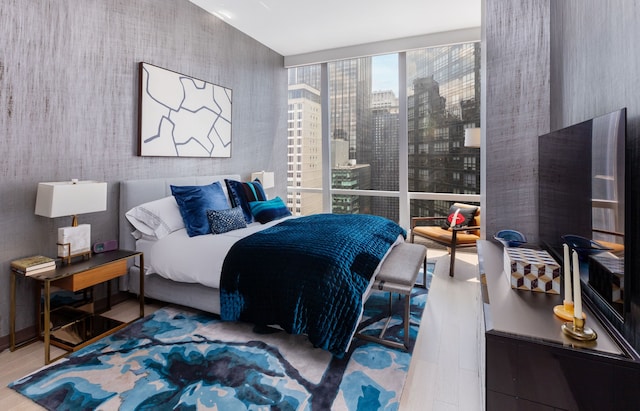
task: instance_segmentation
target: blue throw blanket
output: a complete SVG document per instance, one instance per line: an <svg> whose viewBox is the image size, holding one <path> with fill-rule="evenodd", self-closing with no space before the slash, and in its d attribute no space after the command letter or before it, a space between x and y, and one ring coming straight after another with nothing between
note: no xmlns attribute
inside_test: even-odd
<svg viewBox="0 0 640 411"><path fill-rule="evenodd" d="M221 316L223 320L234 321L240 320L262 325L278 325L291 334L306 334L311 343L341 357L348 347L361 315L363 307L363 296L378 265L390 247L400 235L406 236L405 230L390 220L372 215L353 215L319 214L287 220L238 241L231 249L224 261L221 279Z"/></svg>

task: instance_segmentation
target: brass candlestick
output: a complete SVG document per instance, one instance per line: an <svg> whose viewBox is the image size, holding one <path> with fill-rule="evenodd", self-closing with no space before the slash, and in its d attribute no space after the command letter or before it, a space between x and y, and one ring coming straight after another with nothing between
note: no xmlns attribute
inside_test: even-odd
<svg viewBox="0 0 640 411"><path fill-rule="evenodd" d="M562 331L566 334L572 338L582 341L592 341L597 339L597 333L590 328L585 326L585 318L580 318L574 317L572 322L567 322L562 325Z"/></svg>
<svg viewBox="0 0 640 411"><path fill-rule="evenodd" d="M574 303L571 301L564 300L562 305L556 305L553 310L555 315L566 321L572 321L574 317ZM586 316L583 311L582 316L586 321Z"/></svg>

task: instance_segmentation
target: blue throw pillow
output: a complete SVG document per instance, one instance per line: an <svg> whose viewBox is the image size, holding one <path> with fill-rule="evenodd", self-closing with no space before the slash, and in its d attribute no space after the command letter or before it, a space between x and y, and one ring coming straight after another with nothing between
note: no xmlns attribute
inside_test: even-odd
<svg viewBox="0 0 640 411"><path fill-rule="evenodd" d="M220 182L215 182L211 184L203 186L171 186L172 193L176 199L182 217L184 221L187 232L190 237L207 234L211 233L209 222L207 217L206 210L215 210L228 209L229 205Z"/></svg>
<svg viewBox="0 0 640 411"><path fill-rule="evenodd" d="M246 224L241 207L234 207L234 208L223 210L208 210L206 211L212 234L220 234L238 229L245 228Z"/></svg>
<svg viewBox="0 0 640 411"><path fill-rule="evenodd" d="M292 215L280 197L274 197L276 198L266 201L255 201L249 203L252 213L256 220L263 224L286 216Z"/></svg>
<svg viewBox="0 0 640 411"><path fill-rule="evenodd" d="M240 206L242 209L245 220L248 225L254 221L252 212L249 203L255 201L264 201L267 199L263 188L259 180L257 179L252 182L243 182L225 179L231 202L233 207Z"/></svg>

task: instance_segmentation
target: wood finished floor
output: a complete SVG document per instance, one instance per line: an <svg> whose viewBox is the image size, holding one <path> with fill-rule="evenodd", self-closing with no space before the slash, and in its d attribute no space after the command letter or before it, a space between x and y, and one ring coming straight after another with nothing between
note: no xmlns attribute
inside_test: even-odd
<svg viewBox="0 0 640 411"><path fill-rule="evenodd" d="M444 253L429 249L428 256L430 261L437 260L425 310L422 320L400 406L400 411L480 411L484 409L484 401L480 375L484 370L480 367L483 347L482 343L480 286L477 276L477 254L473 252L457 252L454 278L449 277L449 256Z"/></svg>
<svg viewBox="0 0 640 411"><path fill-rule="evenodd" d="M456 266L456 275L453 279L448 276L448 256L442 251L429 249L429 261L437 261L436 267L411 364L400 407L400 411L481 411L484 403L480 379L481 321L480 287L477 278L477 255L471 252L458 252ZM36 342L14 352L6 350L0 354L0 403L5 411L15 411L41 410L41 407L7 387L8 383L38 369L43 366L43 342ZM118 305L106 315L122 321L127 321L137 316L137 301L131 300ZM145 312L147 315L158 309L158 305L147 305ZM52 346L52 358L63 352Z"/></svg>

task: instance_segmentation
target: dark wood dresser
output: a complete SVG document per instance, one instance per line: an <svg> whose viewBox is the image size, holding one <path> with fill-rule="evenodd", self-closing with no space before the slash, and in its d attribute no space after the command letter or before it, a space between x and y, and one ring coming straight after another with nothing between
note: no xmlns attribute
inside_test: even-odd
<svg viewBox="0 0 640 411"><path fill-rule="evenodd" d="M607 330L588 307L584 307L587 318L586 325L598 333L598 339L593 342L582 342L574 340L563 334L561 327L564 321L554 315L553 307L562 303L562 296L512 289L503 268L503 246L484 240L478 242L479 272L482 293L485 337L485 369L484 384L486 391L486 410L623 410L640 409L640 363Z"/></svg>

